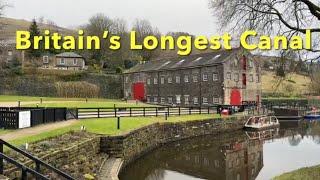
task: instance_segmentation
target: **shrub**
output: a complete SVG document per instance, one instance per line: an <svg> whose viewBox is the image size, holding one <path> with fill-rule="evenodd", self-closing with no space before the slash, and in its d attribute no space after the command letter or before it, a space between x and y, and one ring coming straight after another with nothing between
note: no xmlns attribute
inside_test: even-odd
<svg viewBox="0 0 320 180"><path fill-rule="evenodd" d="M57 82L55 85L57 93L58 96L61 97L69 98L73 97L78 98L92 98L99 97L100 92L100 88L97 85L93 84L83 81L79 81L75 82Z"/></svg>

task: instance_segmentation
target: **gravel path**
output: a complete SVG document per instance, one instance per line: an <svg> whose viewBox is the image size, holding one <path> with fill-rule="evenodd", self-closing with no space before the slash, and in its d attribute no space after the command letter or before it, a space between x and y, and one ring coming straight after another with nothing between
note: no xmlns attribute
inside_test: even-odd
<svg viewBox="0 0 320 180"><path fill-rule="evenodd" d="M60 122L45 124L46 125L41 125L34 127L16 130L2 135L0 135L0 139L2 139L6 141L9 141L19 139L27 136L31 136L40 134L44 132L50 131L68 126L75 124L78 121L76 120L67 120L69 121L64 121Z"/></svg>

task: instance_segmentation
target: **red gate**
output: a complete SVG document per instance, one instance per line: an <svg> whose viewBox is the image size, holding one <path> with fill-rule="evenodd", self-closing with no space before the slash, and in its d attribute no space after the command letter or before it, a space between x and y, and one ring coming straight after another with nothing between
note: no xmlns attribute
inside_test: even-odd
<svg viewBox="0 0 320 180"><path fill-rule="evenodd" d="M133 86L133 96L134 100L138 100L141 101L145 100L145 92L144 83L134 83Z"/></svg>
<svg viewBox="0 0 320 180"><path fill-rule="evenodd" d="M234 89L231 91L230 104L231 105L242 105L241 102L241 94L239 90L238 89Z"/></svg>

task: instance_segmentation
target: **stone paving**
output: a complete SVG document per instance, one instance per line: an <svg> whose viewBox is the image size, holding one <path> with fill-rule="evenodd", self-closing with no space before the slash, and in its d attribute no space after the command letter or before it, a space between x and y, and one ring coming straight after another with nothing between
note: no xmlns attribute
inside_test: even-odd
<svg viewBox="0 0 320 180"><path fill-rule="evenodd" d="M109 158L102 166L101 170L100 168L100 173L98 177L98 179L105 180L119 180L118 175L123 163L122 159L118 158Z"/></svg>

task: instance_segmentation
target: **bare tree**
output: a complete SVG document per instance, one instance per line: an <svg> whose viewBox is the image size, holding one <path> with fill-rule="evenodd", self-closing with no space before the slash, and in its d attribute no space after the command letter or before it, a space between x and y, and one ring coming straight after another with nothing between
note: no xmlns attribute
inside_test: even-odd
<svg viewBox="0 0 320 180"><path fill-rule="evenodd" d="M301 65L302 60L311 62L320 60L320 30L319 26L320 20L320 0L209 0L209 5L215 15L219 18L220 28L226 28L234 33L240 33L248 29L253 29L262 34L269 35L284 35L289 39L295 35L302 35L306 34L306 30L310 30L313 37L313 46L311 50L302 50L294 52ZM314 77L320 77L319 75L314 75L319 73L319 70L313 71L310 69L309 74L312 80L316 82L320 82ZM290 52L284 54L288 55L293 54ZM283 57L282 53L281 57Z"/></svg>
<svg viewBox="0 0 320 180"><path fill-rule="evenodd" d="M4 10L8 7L8 5L5 1L1 0L0 1L0 17L1 19L4 14ZM0 33L2 33L2 30L5 25L6 24L4 24L0 22Z"/></svg>
<svg viewBox="0 0 320 180"><path fill-rule="evenodd" d="M103 38L104 31L108 31L112 29L113 20L103 14L97 14L89 19L89 23L83 27L86 29L86 32L88 35L99 36L101 41L101 49L99 50L94 50L89 52L90 59L93 59L99 62L103 62L103 61L107 60L108 56L110 52L108 48L109 44L107 40Z"/></svg>
<svg viewBox="0 0 320 180"><path fill-rule="evenodd" d="M139 44L143 44L143 40L146 36L150 36L151 35L159 37L161 33L160 33L158 29L152 26L150 22L147 20L141 20L137 19L134 23L132 30L137 32L137 40ZM140 56L142 60L143 61L147 61L153 58L156 58L159 54L158 50L148 50L144 48L142 50L138 50L136 51L139 57Z"/></svg>
<svg viewBox="0 0 320 180"><path fill-rule="evenodd" d="M234 32L238 32L249 29L254 29L262 33L270 35L275 34L280 34L285 35L290 38L294 35L301 34L305 34L307 29L310 29L313 35L319 35L320 29L318 25L320 22L320 0L243 0L210 0L210 6L214 11L214 13L219 17L220 27L227 27ZM320 52L319 46L314 46L311 52ZM319 44L319 42L314 44Z"/></svg>

